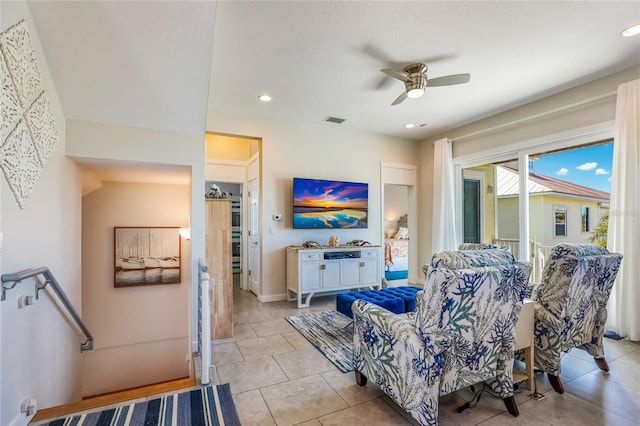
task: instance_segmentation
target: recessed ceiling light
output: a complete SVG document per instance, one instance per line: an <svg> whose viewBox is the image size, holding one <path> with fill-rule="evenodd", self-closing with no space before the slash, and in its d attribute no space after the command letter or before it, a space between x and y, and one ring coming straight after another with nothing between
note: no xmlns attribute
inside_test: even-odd
<svg viewBox="0 0 640 426"><path fill-rule="evenodd" d="M640 24L635 24L625 29L621 34L624 37L630 37L635 35L640 34Z"/></svg>
<svg viewBox="0 0 640 426"><path fill-rule="evenodd" d="M404 127L408 129L416 127L415 126L415 125L411 123L409 123L404 126Z"/></svg>
<svg viewBox="0 0 640 426"><path fill-rule="evenodd" d="M259 96L258 99L263 102L268 102L272 100L271 96L270 96L266 94L263 94Z"/></svg>

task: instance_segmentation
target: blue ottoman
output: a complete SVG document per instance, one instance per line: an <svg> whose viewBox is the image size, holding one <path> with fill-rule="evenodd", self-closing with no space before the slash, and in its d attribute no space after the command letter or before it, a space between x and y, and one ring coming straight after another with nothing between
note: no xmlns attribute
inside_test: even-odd
<svg viewBox="0 0 640 426"><path fill-rule="evenodd" d="M336 300L336 310L353 319L351 308L352 303L357 299L361 299L384 308L391 312L399 314L405 312L405 303L403 299L394 295L376 290L366 290L358 292L353 292L338 294Z"/></svg>
<svg viewBox="0 0 640 426"><path fill-rule="evenodd" d="M398 287L392 287L384 288L378 291L381 292L386 293L392 296L401 298L404 303L404 312L411 312L415 311L416 293L424 289L420 287L406 286L400 286Z"/></svg>

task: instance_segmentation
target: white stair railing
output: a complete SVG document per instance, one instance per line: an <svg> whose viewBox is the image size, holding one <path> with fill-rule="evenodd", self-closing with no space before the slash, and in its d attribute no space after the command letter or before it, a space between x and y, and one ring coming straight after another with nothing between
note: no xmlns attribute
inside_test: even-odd
<svg viewBox="0 0 640 426"><path fill-rule="evenodd" d="M210 316L210 289L211 283L207 266L204 265L204 262L201 258L198 263L199 301L199 307L198 330L199 333L198 344L201 356L201 383L206 384L210 383L211 356L211 339Z"/></svg>
<svg viewBox="0 0 640 426"><path fill-rule="evenodd" d="M48 267L47 266L38 268L26 270L10 274L2 274L0 278L2 282L2 290L1 299L3 302L6 298L6 291L13 289L18 284L24 280L36 277L40 275L45 279L43 283L35 279L35 300L37 300L39 295L39 291L45 289L49 284L52 289L78 327L86 337L86 341L80 344L80 351L93 350L93 337L82 320L80 316ZM24 303L27 305L34 303L33 296L27 296Z"/></svg>

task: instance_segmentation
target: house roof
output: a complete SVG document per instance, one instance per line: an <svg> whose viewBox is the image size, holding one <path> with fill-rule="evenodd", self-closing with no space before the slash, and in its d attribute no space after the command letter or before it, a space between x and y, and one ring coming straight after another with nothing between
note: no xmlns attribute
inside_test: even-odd
<svg viewBox="0 0 640 426"><path fill-rule="evenodd" d="M528 192L535 194L554 193L598 200L603 201L609 201L610 197L609 193L598 190L536 173L529 172ZM497 196L510 196L519 194L519 175L518 170L509 167L497 166Z"/></svg>

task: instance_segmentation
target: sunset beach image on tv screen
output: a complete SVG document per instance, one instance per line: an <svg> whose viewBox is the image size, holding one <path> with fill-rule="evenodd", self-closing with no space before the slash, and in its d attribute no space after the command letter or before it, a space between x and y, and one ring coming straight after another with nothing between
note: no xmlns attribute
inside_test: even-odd
<svg viewBox="0 0 640 426"><path fill-rule="evenodd" d="M368 183L362 183L294 178L293 183L293 227L299 229L324 229L347 228L367 228L368 198Z"/></svg>

